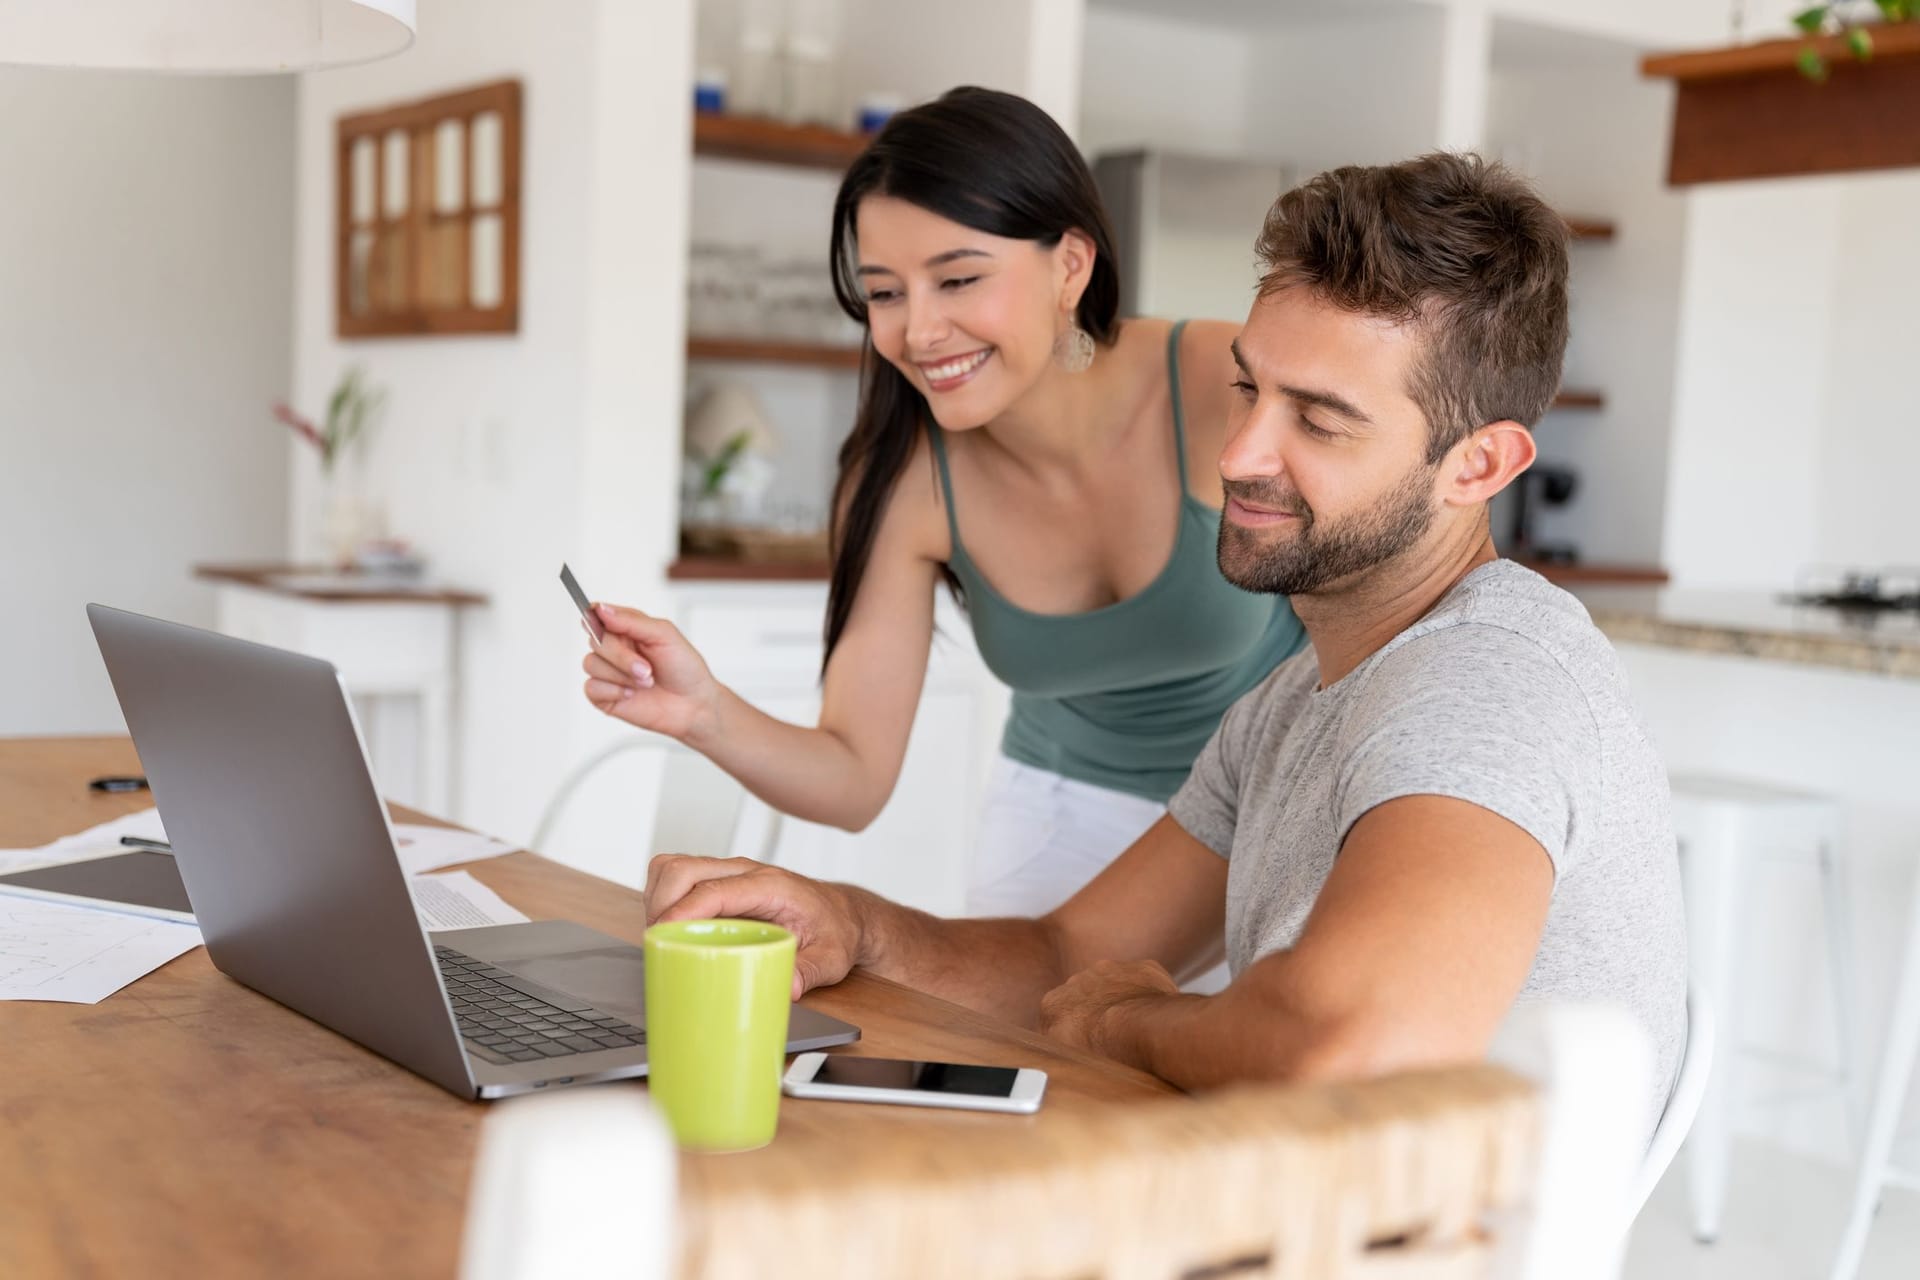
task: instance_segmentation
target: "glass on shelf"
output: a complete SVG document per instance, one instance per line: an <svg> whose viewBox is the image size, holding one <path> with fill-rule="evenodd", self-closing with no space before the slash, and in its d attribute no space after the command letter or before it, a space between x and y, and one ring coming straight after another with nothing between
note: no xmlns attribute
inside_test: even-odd
<svg viewBox="0 0 1920 1280"><path fill-rule="evenodd" d="M784 94L781 115L788 123L844 128L847 116L840 101L839 83L841 54L841 0L790 0L785 41Z"/></svg>
<svg viewBox="0 0 1920 1280"><path fill-rule="evenodd" d="M687 284L688 330L693 336L723 339L776 341L815 346L850 346L861 342L862 328L839 309L824 262L808 247L764 252L757 246L695 241L690 245Z"/></svg>
<svg viewBox="0 0 1920 1280"><path fill-rule="evenodd" d="M782 58L786 29L786 0L741 0L738 16L738 49L734 67L732 110L742 115L772 117L779 114L785 95Z"/></svg>

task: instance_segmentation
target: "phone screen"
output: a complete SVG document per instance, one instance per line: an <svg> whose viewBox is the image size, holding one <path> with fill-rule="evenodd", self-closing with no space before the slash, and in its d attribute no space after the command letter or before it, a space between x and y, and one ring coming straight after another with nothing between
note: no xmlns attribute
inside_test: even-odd
<svg viewBox="0 0 1920 1280"><path fill-rule="evenodd" d="M819 1084L1005 1098L1011 1097L1019 1070L1013 1068L828 1055L812 1079Z"/></svg>

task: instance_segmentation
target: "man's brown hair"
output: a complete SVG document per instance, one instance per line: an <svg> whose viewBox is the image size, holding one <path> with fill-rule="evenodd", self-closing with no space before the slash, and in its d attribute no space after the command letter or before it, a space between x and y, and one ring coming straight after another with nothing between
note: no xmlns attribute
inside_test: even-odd
<svg viewBox="0 0 1920 1280"><path fill-rule="evenodd" d="M1424 342L1407 391L1429 420L1428 464L1437 463L1459 440L1486 423L1509 419L1531 427L1545 414L1558 388L1568 331L1566 223L1509 169L1471 154L1435 153L1388 166L1334 168L1283 194L1270 211L1257 244L1261 297L1301 284L1335 307L1418 327Z"/></svg>

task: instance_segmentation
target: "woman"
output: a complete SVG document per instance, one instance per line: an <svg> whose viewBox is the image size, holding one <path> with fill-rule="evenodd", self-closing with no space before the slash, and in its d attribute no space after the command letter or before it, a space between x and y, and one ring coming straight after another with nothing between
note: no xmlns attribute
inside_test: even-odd
<svg viewBox="0 0 1920 1280"><path fill-rule="evenodd" d="M970 912L1039 915L1070 897L1157 819L1227 706L1304 642L1286 600L1243 593L1221 578L1215 561L1222 497L1217 471L1233 374L1228 352L1235 325L1117 319L1119 288L1107 219L1090 172L1070 140L1042 110L1013 95L965 87L894 118L847 171L834 206L831 270L840 305L869 329L861 407L838 462L822 708L815 728L782 722L754 709L720 684L671 624L630 609L600 606L609 634L585 659L587 699L604 712L694 746L779 811L857 831L877 816L894 787L922 687L940 581L962 598L985 662L1014 692L970 877Z"/></svg>

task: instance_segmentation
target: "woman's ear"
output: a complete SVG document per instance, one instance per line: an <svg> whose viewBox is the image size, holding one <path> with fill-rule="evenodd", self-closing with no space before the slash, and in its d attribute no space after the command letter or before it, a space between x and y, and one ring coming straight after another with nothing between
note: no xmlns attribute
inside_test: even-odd
<svg viewBox="0 0 1920 1280"><path fill-rule="evenodd" d="M1098 254L1092 238L1078 229L1070 229L1062 234L1060 241L1053 248L1063 310L1070 314L1077 308L1078 301L1088 286Z"/></svg>

